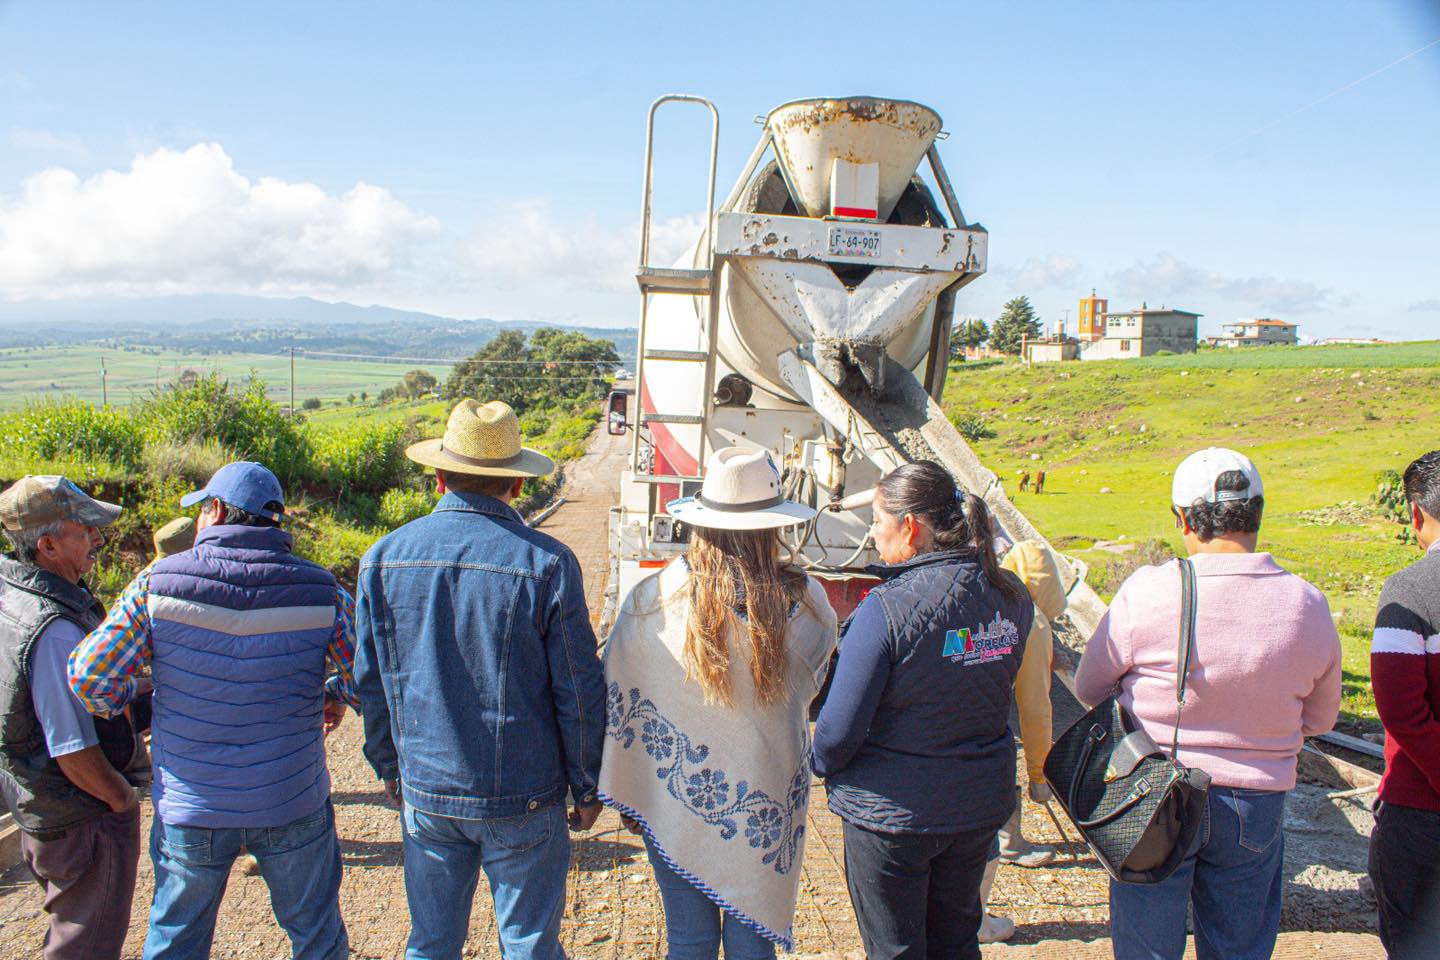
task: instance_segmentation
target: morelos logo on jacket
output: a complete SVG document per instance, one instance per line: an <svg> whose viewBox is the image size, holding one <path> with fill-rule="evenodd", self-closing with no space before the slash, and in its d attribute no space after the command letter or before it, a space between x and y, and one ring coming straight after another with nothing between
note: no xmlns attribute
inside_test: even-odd
<svg viewBox="0 0 1440 960"><path fill-rule="evenodd" d="M947 631L942 656L954 663L959 663L966 666L986 662L1011 653L1019 641L1018 629L1015 624L997 612L991 623L976 630L966 627Z"/></svg>

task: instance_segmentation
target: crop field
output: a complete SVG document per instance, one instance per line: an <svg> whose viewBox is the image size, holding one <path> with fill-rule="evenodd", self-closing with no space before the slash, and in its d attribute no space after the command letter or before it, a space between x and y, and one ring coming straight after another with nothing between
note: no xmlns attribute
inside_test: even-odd
<svg viewBox="0 0 1440 960"><path fill-rule="evenodd" d="M269 396L281 404L289 403L290 361L286 354L184 352L146 348L103 348L91 346L0 349L0 410L22 406L29 400L70 396L98 405L102 399L101 366L104 362L109 403L118 406L127 406L149 395L156 387L178 378L188 369L202 375L216 371L242 385L255 375L265 382ZM452 365L310 359L298 353L295 362L295 402L314 397L326 401L341 400L365 392L373 396L398 382L406 370L421 365L443 381Z"/></svg>
<svg viewBox="0 0 1440 960"><path fill-rule="evenodd" d="M1265 482L1267 507L1260 542L1282 565L1325 590L1341 630L1345 653L1345 710L1354 723L1375 717L1368 670L1369 633L1378 591L1386 576L1417 558L1417 548L1397 541L1398 525L1383 519L1371 500L1379 470L1403 468L1422 452L1440 447L1440 341L1376 346L1212 350L1193 355L1067 364L952 365L944 402L950 417L995 434L972 442L979 456L1004 479L1009 495L1057 547L1091 565L1089 581L1107 598L1139 555L1181 548L1168 506L1173 467L1188 453L1208 445L1231 446L1254 458ZM1018 491L1019 474L1046 471L1044 494Z"/></svg>

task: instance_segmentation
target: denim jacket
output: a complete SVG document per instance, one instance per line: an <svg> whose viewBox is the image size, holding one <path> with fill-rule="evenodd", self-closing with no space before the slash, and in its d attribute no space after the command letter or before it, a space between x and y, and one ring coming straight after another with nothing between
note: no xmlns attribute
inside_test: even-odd
<svg viewBox="0 0 1440 960"><path fill-rule="evenodd" d="M567 788L578 804L594 803L606 720L603 674L585 600L580 569L572 552L553 538L527 527L513 508L485 495L447 492L430 515L407 524L378 541L362 558L358 574L355 676L365 726L365 755L380 778L401 780L405 803L426 813L469 819L514 817L564 799Z"/></svg>

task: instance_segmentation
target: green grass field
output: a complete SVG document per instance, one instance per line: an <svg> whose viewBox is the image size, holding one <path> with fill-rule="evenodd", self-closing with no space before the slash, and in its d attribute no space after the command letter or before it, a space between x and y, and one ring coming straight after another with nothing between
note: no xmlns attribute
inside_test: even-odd
<svg viewBox="0 0 1440 960"><path fill-rule="evenodd" d="M1260 542L1280 563L1324 589L1337 616L1345 648L1346 712L1356 720L1375 716L1368 680L1368 633L1379 588L1386 576L1417 558L1417 549L1396 541L1397 525L1383 521L1368 502L1381 469L1401 469L1417 455L1440 446L1440 341L1389 345L1216 350L1147 359L1034 365L952 365L944 402L951 419L978 415L997 436L973 444L979 456L1001 476L1016 503L1058 547L1091 565L1094 584L1119 557L1093 547L1096 541L1161 539L1178 551L1181 543L1169 511L1170 474L1184 455L1208 445L1235 447L1255 459L1265 481L1267 509ZM1018 472L1047 472L1045 494L1017 493Z"/></svg>
<svg viewBox="0 0 1440 960"><path fill-rule="evenodd" d="M102 356L107 370L108 399L112 405L125 406L147 397L155 388L179 377L187 368L203 375L214 370L240 384L253 374L265 381L269 395L281 405L289 403L290 363L288 355L248 353L197 353L141 348L118 349L89 346L0 349L0 410L22 406L29 400L72 395L96 405L103 399L100 373ZM421 365L443 381L449 373L451 364L401 364L380 362L309 359L297 354L295 365L295 397L297 404L313 396L329 402L366 392L373 397L386 388L394 386L408 369Z"/></svg>

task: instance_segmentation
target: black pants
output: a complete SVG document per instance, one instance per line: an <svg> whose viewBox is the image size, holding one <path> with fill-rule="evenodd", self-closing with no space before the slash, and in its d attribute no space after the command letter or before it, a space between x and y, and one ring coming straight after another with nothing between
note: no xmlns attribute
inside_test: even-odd
<svg viewBox="0 0 1440 960"><path fill-rule="evenodd" d="M1373 882L1379 913L1379 935L1390 957L1396 960L1435 960L1440 957L1440 812L1381 803L1377 807L1375 828L1372 833L1369 854L1369 872Z"/></svg>
<svg viewBox="0 0 1440 960"><path fill-rule="evenodd" d="M896 834L875 832L844 822L844 854L848 888L868 960L927 960L980 960L978 933L983 914L978 891L997 830L990 828L951 834Z"/></svg>

